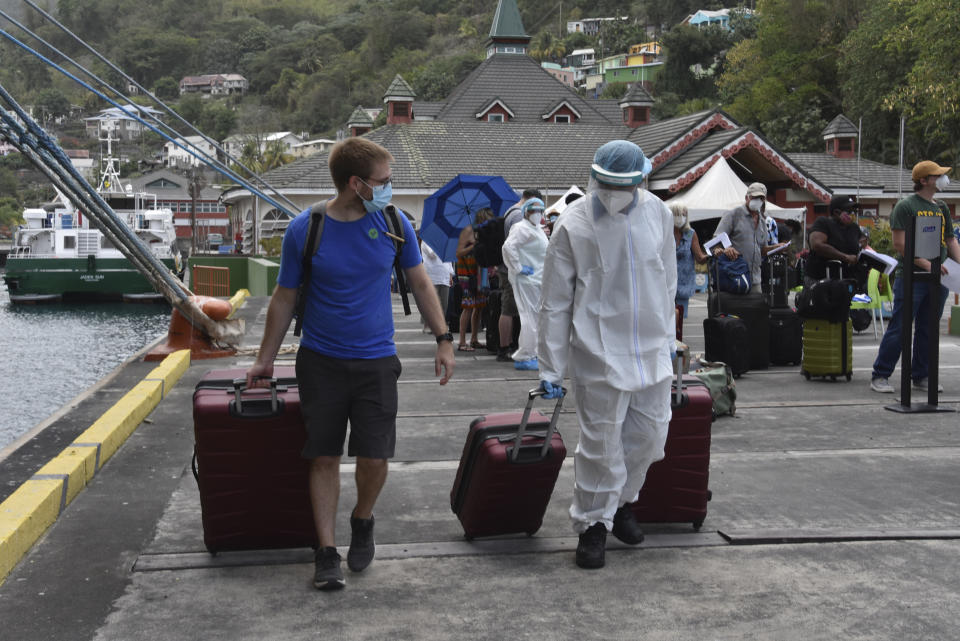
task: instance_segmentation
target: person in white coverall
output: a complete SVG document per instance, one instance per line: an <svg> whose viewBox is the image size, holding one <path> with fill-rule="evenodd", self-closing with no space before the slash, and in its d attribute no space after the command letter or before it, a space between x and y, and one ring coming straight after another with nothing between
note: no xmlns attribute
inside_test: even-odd
<svg viewBox="0 0 960 641"><path fill-rule="evenodd" d="M570 375L581 433L575 454L575 484L570 516L580 537L575 562L586 569L603 567L607 531L628 544L639 544L644 536L627 504L636 501L649 466L662 458L671 413L670 396L675 333L676 258L672 214L660 199L639 187L652 165L637 145L620 139L601 146L595 154L587 196L572 203L559 220L551 236L543 271L538 350L541 385L545 398L559 398L564 374Z"/></svg>
<svg viewBox="0 0 960 641"><path fill-rule="evenodd" d="M530 198L521 207L523 219L512 226L502 248L503 260L508 269L508 277L513 290L521 325L517 351L512 354L515 370L538 370L537 353L537 313L539 306L544 259L549 241L542 226L544 203L540 198Z"/></svg>

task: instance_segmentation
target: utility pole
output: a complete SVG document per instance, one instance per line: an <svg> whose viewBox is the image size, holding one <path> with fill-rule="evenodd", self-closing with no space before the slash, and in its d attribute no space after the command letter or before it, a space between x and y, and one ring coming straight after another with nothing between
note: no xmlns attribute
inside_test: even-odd
<svg viewBox="0 0 960 641"><path fill-rule="evenodd" d="M191 198L191 256L197 253L197 220L196 216L197 208L197 202L200 197L202 191L206 186L206 179L201 169L197 166L193 166L188 172L188 192Z"/></svg>

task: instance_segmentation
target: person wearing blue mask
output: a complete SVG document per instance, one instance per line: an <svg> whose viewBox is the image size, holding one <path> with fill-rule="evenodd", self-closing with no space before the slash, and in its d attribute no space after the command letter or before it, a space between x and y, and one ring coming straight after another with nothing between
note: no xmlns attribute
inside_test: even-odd
<svg viewBox="0 0 960 641"><path fill-rule="evenodd" d="M650 464L662 458L671 412L670 394L675 333L675 299L677 276L673 215L660 199L639 187L653 167L637 145L620 139L602 145L595 153L588 194L565 209L551 236L544 263L539 324L538 357L541 385L547 399L561 396L564 375L571 377L580 434L575 454L575 483L570 515L579 538L575 561L582 568L603 567L607 532L631 546L644 539L628 504L636 501Z"/></svg>
<svg viewBox="0 0 960 641"><path fill-rule="evenodd" d="M344 579L334 537L340 486L340 464L349 421L348 455L356 457L357 500L350 517L352 535L346 563L353 572L363 571L375 556L373 508L387 477L388 459L394 455L398 396L397 381L402 369L395 350L390 285L394 262L397 257L422 316L437 338L435 369L442 385L454 374L453 343L435 289L423 265L412 224L400 214L404 241L398 255L382 209L391 201L391 153L381 146L362 138L350 138L332 147L327 161L338 194L325 204L325 222L311 264L296 371L306 432L302 457L310 459L309 486L319 544L315 557L314 587L325 591L344 587ZM273 374L273 363L295 312L298 287L304 279L303 259L311 213L309 208L290 222L283 239L280 270L267 313L264 334L256 360L247 373L247 386L262 387Z"/></svg>

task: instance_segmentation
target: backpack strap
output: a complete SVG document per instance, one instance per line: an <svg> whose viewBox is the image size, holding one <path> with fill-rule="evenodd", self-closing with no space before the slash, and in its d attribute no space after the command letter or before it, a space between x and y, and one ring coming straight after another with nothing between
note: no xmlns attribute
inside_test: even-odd
<svg viewBox="0 0 960 641"><path fill-rule="evenodd" d="M384 207L383 211L386 224L388 230L388 234L393 242L395 249L394 269L398 288L401 298L405 315L411 315L411 310L408 297L408 292L403 272L400 263L400 254L405 241L403 227L399 220L397 207L391 203Z"/></svg>
<svg viewBox="0 0 960 641"><path fill-rule="evenodd" d="M302 273L301 282L297 292L295 311L295 319L294 336L300 337L306 306L306 299L308 294L312 268L312 258L318 247L324 226L326 202L318 202L310 207L310 222L308 227L307 236L302 257Z"/></svg>

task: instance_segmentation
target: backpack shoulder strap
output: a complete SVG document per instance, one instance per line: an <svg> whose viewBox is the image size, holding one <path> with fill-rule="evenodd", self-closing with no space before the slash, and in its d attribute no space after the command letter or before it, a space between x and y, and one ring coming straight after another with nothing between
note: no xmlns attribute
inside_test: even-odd
<svg viewBox="0 0 960 641"><path fill-rule="evenodd" d="M388 230L388 234L393 242L395 249L394 269L398 288L401 298L405 315L411 315L411 311L405 279L400 263L400 254L403 244L406 240L404 236L404 229L399 219L397 207L390 202L383 210L386 225Z"/></svg>
<svg viewBox="0 0 960 641"><path fill-rule="evenodd" d="M312 258L318 247L322 233L325 220L326 202L318 202L310 207L310 219L302 259L302 276L296 299L294 336L299 337L301 334L312 267Z"/></svg>

